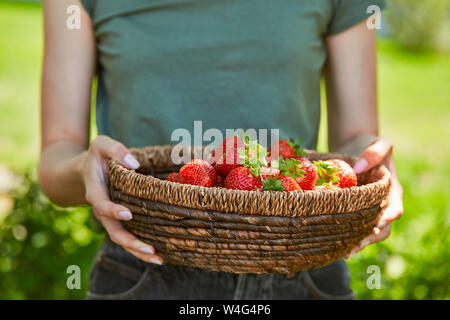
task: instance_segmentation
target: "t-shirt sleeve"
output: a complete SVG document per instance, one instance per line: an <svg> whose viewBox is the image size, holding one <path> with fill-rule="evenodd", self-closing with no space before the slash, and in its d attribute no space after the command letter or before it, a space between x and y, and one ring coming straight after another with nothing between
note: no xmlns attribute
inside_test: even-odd
<svg viewBox="0 0 450 320"><path fill-rule="evenodd" d="M94 8L94 4L95 0L80 0L81 3L84 8L91 18L93 16Z"/></svg>
<svg viewBox="0 0 450 320"><path fill-rule="evenodd" d="M332 15L331 20L328 26L327 35L331 35L339 33L357 24L366 19L376 12L372 10L367 10L372 6L378 6L382 11L386 6L386 0L333 0L333 11Z"/></svg>

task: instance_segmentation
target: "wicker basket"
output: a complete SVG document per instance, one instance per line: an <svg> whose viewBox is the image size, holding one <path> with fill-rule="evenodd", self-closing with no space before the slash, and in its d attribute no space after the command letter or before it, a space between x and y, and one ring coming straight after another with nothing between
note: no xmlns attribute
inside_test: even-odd
<svg viewBox="0 0 450 320"><path fill-rule="evenodd" d="M112 200L129 208L135 214L133 219L123 223L125 228L147 243L153 245L166 263L196 267L210 270L237 273L289 273L324 266L344 256L370 232L376 224L385 205L390 186L390 175L386 167L380 166L358 176L359 186L346 189L288 192L264 191L243 191L220 188L209 188L175 183L163 180L170 173L180 168L171 162L172 146L156 146L131 150L142 166L138 172L126 169L114 161L110 161L108 169ZM336 154L322 154L308 150L308 158L312 160L322 160L339 157L352 165L356 159Z"/></svg>

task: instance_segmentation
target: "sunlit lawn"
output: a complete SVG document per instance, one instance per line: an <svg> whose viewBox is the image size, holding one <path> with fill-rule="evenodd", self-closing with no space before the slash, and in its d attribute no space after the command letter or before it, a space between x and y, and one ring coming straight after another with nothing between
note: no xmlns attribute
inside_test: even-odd
<svg viewBox="0 0 450 320"><path fill-rule="evenodd" d="M402 51L393 43L384 41L379 43L379 72L381 128L382 134L391 137L396 147L395 152L399 175L405 191L404 205L405 209L403 218L393 225L391 237L382 245L373 246L351 259L350 265L355 279L354 286L361 297L394 298L450 298L450 235L450 187L448 181L450 174L450 148L447 141L450 136L450 54L415 54ZM384 285L381 290L367 290L365 283L367 276L365 268L371 263L379 265L384 273Z"/></svg>
<svg viewBox="0 0 450 320"><path fill-rule="evenodd" d="M0 2L0 129L0 163L5 163L15 169L22 169L29 165L35 164L39 146L38 140L39 130L38 124L39 106L39 84L42 49L42 20L40 6L36 4L6 4Z"/></svg>
<svg viewBox="0 0 450 320"><path fill-rule="evenodd" d="M447 180L450 175L450 148L447 143L450 136L450 54L425 53L417 54L406 52L389 40L380 40L378 60L379 66L379 101L382 134L390 137L395 143L395 153L399 174L405 190L405 216L394 225L391 237L383 243L372 246L349 259L353 280L352 285L360 298L395 298L450 298L449 264L450 256L450 185ZM0 163L18 172L24 171L27 167L36 165L39 145L39 84L42 48L42 19L39 5L7 4L0 2L0 82ZM382 289L369 290L366 285L368 265L379 265L382 276ZM322 137L319 149L324 150L325 141Z"/></svg>

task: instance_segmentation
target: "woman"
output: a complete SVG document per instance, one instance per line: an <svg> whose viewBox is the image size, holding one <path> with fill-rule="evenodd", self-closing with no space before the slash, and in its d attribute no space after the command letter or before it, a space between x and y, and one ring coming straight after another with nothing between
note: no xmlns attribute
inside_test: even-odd
<svg viewBox="0 0 450 320"><path fill-rule="evenodd" d="M228 0L145 0L123 1L99 0L44 1L45 33L45 50L42 84L42 151L39 171L41 185L52 202L69 206L91 204L96 217L108 234L108 240L99 252L91 274L88 298L95 299L243 299L277 298L284 299L333 298L350 299L355 297L349 286L349 273L345 262L341 260L322 268L299 273L289 278L284 275L237 275L164 264L154 248L140 241L122 228L120 221L131 220L132 214L126 207L110 202L105 184L105 165L111 157L132 170L140 166L126 148L170 143L171 132L177 128L192 129L194 120L203 120L203 128L230 128L279 129L281 137L302 137L306 148L316 148L320 114L320 78L325 75L327 94L330 150L362 155L354 169L360 173L382 162L391 170L393 181L390 203L377 227L352 253L359 251L367 245L387 238L390 232L390 223L402 215L402 189L397 179L390 140L378 137L375 53L375 32L366 26L367 6L374 4L384 6L383 1L340 0ZM100 135L89 145L90 97L92 78L98 73L97 122ZM67 9L72 3L81 7L81 29L66 28Z"/></svg>

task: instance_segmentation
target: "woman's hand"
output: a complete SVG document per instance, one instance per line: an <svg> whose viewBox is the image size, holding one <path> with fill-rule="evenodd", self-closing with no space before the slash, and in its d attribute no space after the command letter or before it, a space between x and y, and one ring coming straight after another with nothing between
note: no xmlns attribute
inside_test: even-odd
<svg viewBox="0 0 450 320"><path fill-rule="evenodd" d="M107 164L110 159L114 159L129 169L137 169L140 165L136 159L130 154L124 145L106 136L98 136L91 144L87 152L82 169L82 176L86 191L85 195L86 199L93 207L93 212L96 217L103 225L109 235L110 239L138 258L150 263L161 264L163 260L155 254L155 249L139 240L133 235L124 229L120 221L132 220L132 215L129 209L124 206L114 203L109 199L106 182L106 174Z"/></svg>
<svg viewBox="0 0 450 320"><path fill-rule="evenodd" d="M382 137L378 137L363 153L358 161L354 164L354 170L359 174L372 168L379 164L384 164L391 173L392 180L392 184L388 200L388 205L384 210L381 218L377 226L373 229L372 233L361 241L345 258L348 259L354 254L360 251L370 244L385 240L390 235L391 229L391 223L401 217L403 213L403 204L402 200L403 196L403 190L397 177L395 165L392 155L393 144L388 138Z"/></svg>

